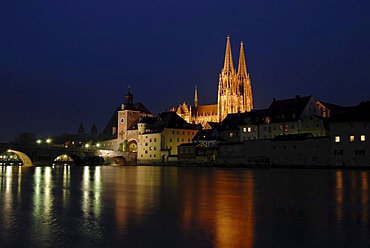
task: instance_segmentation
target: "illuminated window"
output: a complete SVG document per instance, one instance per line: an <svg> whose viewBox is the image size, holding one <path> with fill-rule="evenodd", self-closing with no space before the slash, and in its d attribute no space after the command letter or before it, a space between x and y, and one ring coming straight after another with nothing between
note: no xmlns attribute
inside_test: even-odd
<svg viewBox="0 0 370 248"><path fill-rule="evenodd" d="M247 129L246 127L243 127L243 132L246 133Z"/></svg>
<svg viewBox="0 0 370 248"><path fill-rule="evenodd" d="M288 125L284 125L284 131L287 132L289 131L289 126Z"/></svg>
<svg viewBox="0 0 370 248"><path fill-rule="evenodd" d="M232 138L233 136L233 132L230 132L229 137Z"/></svg>
<svg viewBox="0 0 370 248"><path fill-rule="evenodd" d="M351 135L350 138L350 142L354 142L355 139L353 135Z"/></svg>
<svg viewBox="0 0 370 248"><path fill-rule="evenodd" d="M365 135L361 135L360 138L360 139L362 142L366 140Z"/></svg>
<svg viewBox="0 0 370 248"><path fill-rule="evenodd" d="M340 136L335 136L335 142L338 143L340 142Z"/></svg>
<svg viewBox="0 0 370 248"><path fill-rule="evenodd" d="M249 134L252 130L252 128L250 127L248 127L248 132Z"/></svg>

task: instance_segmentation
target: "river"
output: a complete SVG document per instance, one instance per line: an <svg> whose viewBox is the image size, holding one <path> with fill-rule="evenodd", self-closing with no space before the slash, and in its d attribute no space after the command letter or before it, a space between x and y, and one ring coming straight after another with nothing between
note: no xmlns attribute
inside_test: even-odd
<svg viewBox="0 0 370 248"><path fill-rule="evenodd" d="M370 247L370 237L369 170L283 169L207 168L185 167L134 166L124 167L94 166L79 167L67 166L24 168L19 167L3 166L0 173L0 247L186 247Z"/></svg>

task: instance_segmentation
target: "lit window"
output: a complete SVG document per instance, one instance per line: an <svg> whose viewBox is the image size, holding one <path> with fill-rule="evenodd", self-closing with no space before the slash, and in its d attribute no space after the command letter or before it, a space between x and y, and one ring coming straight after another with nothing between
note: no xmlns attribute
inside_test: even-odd
<svg viewBox="0 0 370 248"><path fill-rule="evenodd" d="M365 135L361 135L360 138L360 139L362 142L366 140Z"/></svg>
<svg viewBox="0 0 370 248"><path fill-rule="evenodd" d="M245 134L247 130L246 127L243 127L243 131Z"/></svg>
<svg viewBox="0 0 370 248"><path fill-rule="evenodd" d="M355 139L353 135L351 135L350 138L350 142L354 142Z"/></svg>
<svg viewBox="0 0 370 248"><path fill-rule="evenodd" d="M335 142L338 143L340 142L340 136L335 136Z"/></svg>
<svg viewBox="0 0 370 248"><path fill-rule="evenodd" d="M230 131L229 137L232 138L233 137L233 133L231 132Z"/></svg>
<svg viewBox="0 0 370 248"><path fill-rule="evenodd" d="M252 128L250 127L248 127L248 132L249 134L252 130Z"/></svg>

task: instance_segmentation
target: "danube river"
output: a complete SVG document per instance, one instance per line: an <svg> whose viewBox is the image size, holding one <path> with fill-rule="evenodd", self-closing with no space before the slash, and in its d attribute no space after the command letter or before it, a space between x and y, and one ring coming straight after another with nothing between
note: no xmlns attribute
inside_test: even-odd
<svg viewBox="0 0 370 248"><path fill-rule="evenodd" d="M370 247L370 204L369 189L370 171L363 170L263 169L247 169L152 167L148 166L130 167L108 167L104 166L84 167L61 166L28 168L16 167L2 167L0 175L0 247L186 247Z"/></svg>

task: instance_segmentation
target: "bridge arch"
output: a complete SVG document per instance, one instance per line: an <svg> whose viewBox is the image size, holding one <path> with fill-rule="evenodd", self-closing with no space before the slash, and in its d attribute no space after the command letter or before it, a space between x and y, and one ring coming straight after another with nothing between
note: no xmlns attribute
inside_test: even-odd
<svg viewBox="0 0 370 248"><path fill-rule="evenodd" d="M22 162L22 166L26 167L30 167L34 165L33 164L32 161L28 155L22 152L10 149L6 151L9 153L12 153L18 156L19 158Z"/></svg>
<svg viewBox="0 0 370 248"><path fill-rule="evenodd" d="M66 159L70 158L72 161L73 159L74 165L80 166L85 165L85 163L83 159L79 156L73 153L63 153L65 154L61 154L55 157L55 160L54 158L53 162L58 161L56 160L60 157L66 156L68 158ZM70 161L70 160L66 160L69 161Z"/></svg>
<svg viewBox="0 0 370 248"><path fill-rule="evenodd" d="M128 140L127 147L128 152L137 152L138 147L138 143L137 140L133 139L129 139L131 140Z"/></svg>
<svg viewBox="0 0 370 248"><path fill-rule="evenodd" d="M121 166L126 165L126 158L122 156L114 156L116 157L111 157L107 159L107 161L110 165Z"/></svg>

